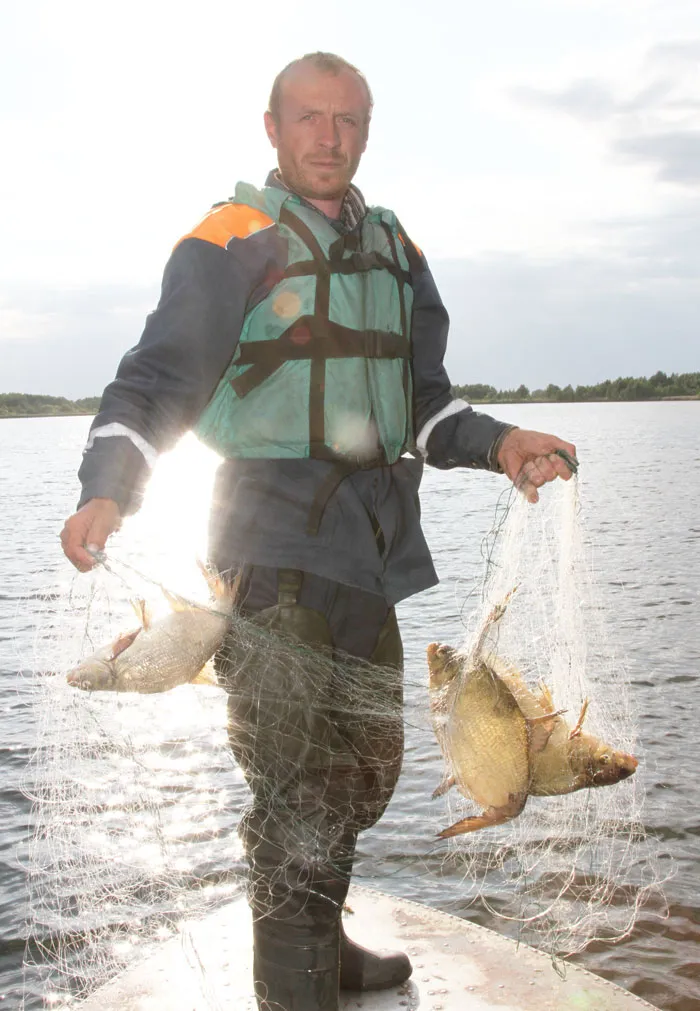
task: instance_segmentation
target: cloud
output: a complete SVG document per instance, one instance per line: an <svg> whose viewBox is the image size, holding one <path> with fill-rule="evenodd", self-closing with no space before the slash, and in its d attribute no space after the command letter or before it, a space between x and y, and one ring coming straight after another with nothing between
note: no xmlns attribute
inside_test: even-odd
<svg viewBox="0 0 700 1011"><path fill-rule="evenodd" d="M700 130L683 132L674 132L619 138L613 143L613 151L633 161L651 164L657 168L657 177L662 180L688 186L700 185Z"/></svg>
<svg viewBox="0 0 700 1011"><path fill-rule="evenodd" d="M700 58L700 39L678 41L661 43L654 46L647 52L646 62L651 65L671 66L675 67L688 65L693 71L697 72L697 63Z"/></svg>
<svg viewBox="0 0 700 1011"><path fill-rule="evenodd" d="M99 286L62 290L21 287L6 292L0 305L0 392L28 392L78 397L98 394L111 378L123 353L138 341L147 312L157 303L157 288L125 286Z"/></svg>
<svg viewBox="0 0 700 1011"><path fill-rule="evenodd" d="M630 163L655 167L657 179L686 187L694 187L700 183L700 96L697 85L697 69L700 58L700 39L662 43L651 48L638 66L636 76L615 82L593 78L583 78L557 89L521 85L510 89L510 98L522 106L548 113L563 114L590 128L595 124L600 125L612 154Z"/></svg>
<svg viewBox="0 0 700 1011"><path fill-rule="evenodd" d="M610 88L598 81L591 79L579 79L564 89L553 91L526 86L521 86L510 89L510 94L513 99L524 105L549 111L562 112L583 120L592 121L606 119L616 111L616 103Z"/></svg>

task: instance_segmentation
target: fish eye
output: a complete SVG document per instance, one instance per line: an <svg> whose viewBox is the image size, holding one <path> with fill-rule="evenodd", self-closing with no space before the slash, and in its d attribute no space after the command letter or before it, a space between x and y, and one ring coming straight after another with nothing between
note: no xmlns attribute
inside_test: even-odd
<svg viewBox="0 0 700 1011"><path fill-rule="evenodd" d="M611 755L608 753L602 753L599 757L599 761L604 765L610 764L611 760Z"/></svg>
<svg viewBox="0 0 700 1011"><path fill-rule="evenodd" d="M80 683L80 688L84 690L92 690L92 682L87 679L82 679Z"/></svg>

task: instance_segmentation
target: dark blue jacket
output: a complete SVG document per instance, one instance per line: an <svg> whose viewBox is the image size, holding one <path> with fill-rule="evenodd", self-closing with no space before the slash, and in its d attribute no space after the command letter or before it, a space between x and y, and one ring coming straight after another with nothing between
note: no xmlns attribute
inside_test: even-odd
<svg viewBox="0 0 700 1011"><path fill-rule="evenodd" d="M424 461L441 469L460 467L496 469L494 448L508 426L453 400L444 362L449 320L424 257L416 251L411 264L414 299L412 322L412 363L414 390L414 426L421 458L403 456L396 464L353 473L340 482L323 509L317 532L309 532L309 513L334 464L319 460L226 460L218 471L211 511L210 561L223 571L245 562L276 567L293 567L380 594L392 603L438 582L420 526L418 492ZM140 342L122 358L115 380L105 389L99 413L93 422L80 473L83 488L80 505L94 497L112 498L126 515L137 510L156 455L169 448L198 420L235 351L245 313L269 293L286 262L286 248L274 226L244 238L234 236L223 246L190 236L177 245L166 267L160 301L147 320ZM364 207L360 193L352 187L351 208ZM349 230L347 220L333 223L340 233ZM267 185L282 185L273 173Z"/></svg>

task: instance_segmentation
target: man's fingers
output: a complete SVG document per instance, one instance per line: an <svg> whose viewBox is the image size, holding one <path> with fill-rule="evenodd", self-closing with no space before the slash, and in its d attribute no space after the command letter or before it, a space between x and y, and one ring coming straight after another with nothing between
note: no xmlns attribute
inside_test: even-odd
<svg viewBox="0 0 700 1011"><path fill-rule="evenodd" d="M526 462L521 468L514 483L530 502L534 504L539 500L538 489L545 484L555 480L559 476L568 481L572 475L570 470L562 459L556 454L545 455Z"/></svg>
<svg viewBox="0 0 700 1011"><path fill-rule="evenodd" d="M554 479L558 476L558 471L549 457L537 457L536 459L526 462L519 471L517 483L521 486L528 483L537 488Z"/></svg>
<svg viewBox="0 0 700 1011"><path fill-rule="evenodd" d="M107 539L120 525L121 520L117 503L107 499L93 499L67 520L61 533L60 537L64 552L70 561L82 572L89 571L96 563L93 553L104 549Z"/></svg>
<svg viewBox="0 0 700 1011"><path fill-rule="evenodd" d="M548 459L557 475L565 480L569 480L572 476L574 472L570 468L562 457L555 453L548 455ZM572 460L576 458L571 453Z"/></svg>
<svg viewBox="0 0 700 1011"><path fill-rule="evenodd" d="M61 541L64 552L73 565L83 573L93 568L96 563L92 555L85 548L83 531L75 524L71 524L70 519L65 525L60 536Z"/></svg>

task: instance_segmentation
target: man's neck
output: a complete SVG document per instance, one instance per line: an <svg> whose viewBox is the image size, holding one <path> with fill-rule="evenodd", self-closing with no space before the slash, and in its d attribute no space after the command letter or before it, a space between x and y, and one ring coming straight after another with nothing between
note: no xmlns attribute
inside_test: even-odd
<svg viewBox="0 0 700 1011"><path fill-rule="evenodd" d="M322 213L327 217L335 221L340 218L344 197L332 200L319 200L308 197L303 198Z"/></svg>

